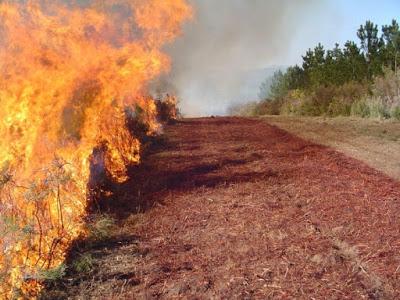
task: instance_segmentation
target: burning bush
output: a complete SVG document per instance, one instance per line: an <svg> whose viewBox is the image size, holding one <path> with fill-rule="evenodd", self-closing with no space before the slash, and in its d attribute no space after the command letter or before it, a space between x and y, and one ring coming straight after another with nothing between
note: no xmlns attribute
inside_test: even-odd
<svg viewBox="0 0 400 300"><path fill-rule="evenodd" d="M160 122L166 123L170 123L176 121L178 117L179 113L179 112L177 108L177 101L176 97L167 94L165 98L162 100L158 100L156 101L157 111L158 117Z"/></svg>
<svg viewBox="0 0 400 300"><path fill-rule="evenodd" d="M163 0L67 1L53 1L31 0L27 1L0 1L0 83L0 102L2 106L0 113L0 169L0 298L34 297L38 291L43 274L61 274L65 254L72 241L85 233L83 223L86 213L89 192L88 188L89 178L94 177L96 162L104 167L105 172L116 182L122 182L127 179L126 166L139 163L142 136L155 134L158 128L156 103L145 96L147 83L161 73L169 70L169 58L160 50L164 44L173 40L180 31L181 24L191 16L191 10L185 0ZM140 119L143 129L129 128L129 112L137 111L140 107Z"/></svg>

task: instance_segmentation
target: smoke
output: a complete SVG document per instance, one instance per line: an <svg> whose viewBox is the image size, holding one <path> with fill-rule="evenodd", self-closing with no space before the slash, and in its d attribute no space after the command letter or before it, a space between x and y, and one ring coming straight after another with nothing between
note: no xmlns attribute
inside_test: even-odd
<svg viewBox="0 0 400 300"><path fill-rule="evenodd" d="M302 22L310 17L311 13L316 14L325 1L309 0L191 0L196 12L195 20L186 25L184 35L168 48L168 52L172 56L173 68L169 78L173 83L178 91L181 99L181 108L186 115L197 115L224 114L231 104L256 99L259 85L276 67L281 67L292 63L288 57L293 56L292 46Z"/></svg>

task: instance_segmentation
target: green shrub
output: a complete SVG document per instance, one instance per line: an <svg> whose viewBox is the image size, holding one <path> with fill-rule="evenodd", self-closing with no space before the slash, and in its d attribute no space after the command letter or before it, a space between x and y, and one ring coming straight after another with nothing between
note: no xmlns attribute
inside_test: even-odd
<svg viewBox="0 0 400 300"><path fill-rule="evenodd" d="M82 255L72 263L72 265L75 271L79 273L88 273L92 271L94 262L91 254L82 254Z"/></svg>
<svg viewBox="0 0 400 300"><path fill-rule="evenodd" d="M320 115L337 116L349 116L351 112L351 108L353 104L358 100L367 95L368 91L367 85L362 83L354 82L350 82L340 86L323 86L316 88L312 94L311 101L311 105L316 106L313 110L314 114Z"/></svg>
<svg viewBox="0 0 400 300"><path fill-rule="evenodd" d="M351 107L351 115L356 116L363 117L361 118L366 118L370 116L370 109L365 100L366 99L363 99L353 103Z"/></svg>
<svg viewBox="0 0 400 300"><path fill-rule="evenodd" d="M315 111L315 115L321 115L327 113L330 103L332 102L336 95L336 88L332 86L321 86L317 88L316 89L311 98L311 104L315 107L313 111Z"/></svg>
<svg viewBox="0 0 400 300"><path fill-rule="evenodd" d="M317 116L321 114L321 113L318 106L316 106L314 102L311 100L306 100L301 103L301 104L298 111L298 114L302 116Z"/></svg>
<svg viewBox="0 0 400 300"><path fill-rule="evenodd" d="M267 99L269 100L264 100L254 107L253 111L253 115L279 115L281 111L281 108L283 103L282 99L277 99L271 100Z"/></svg>
<svg viewBox="0 0 400 300"><path fill-rule="evenodd" d="M400 106L400 73L396 73L390 69L386 69L383 76L375 78L372 88L372 92L375 97L379 98L382 103L385 107L393 107Z"/></svg>
<svg viewBox="0 0 400 300"><path fill-rule="evenodd" d="M288 100L284 102L281 108L280 113L282 115L294 115L298 114L298 108L294 102L295 101L289 100Z"/></svg>
<svg viewBox="0 0 400 300"><path fill-rule="evenodd" d="M391 116L397 120L399 120L400 122L400 106L396 106L392 111Z"/></svg>
<svg viewBox="0 0 400 300"><path fill-rule="evenodd" d="M113 228L115 227L115 220L109 216L107 215L102 214L98 215L92 215L87 225L87 229L88 235L89 240L103 240L109 237Z"/></svg>
<svg viewBox="0 0 400 300"><path fill-rule="evenodd" d="M295 90L290 91L287 96L283 99L283 102L281 108L280 114L289 115L299 115L300 113L300 109L303 102L307 100L307 96L305 92L304 91L299 89L295 89Z"/></svg>
<svg viewBox="0 0 400 300"><path fill-rule="evenodd" d="M374 97L368 97L354 103L351 108L351 115L358 116L365 118L369 117L372 118L387 119L392 116L391 110L382 102L380 98Z"/></svg>
<svg viewBox="0 0 400 300"><path fill-rule="evenodd" d="M370 117L373 118L386 119L390 118L390 111L386 105L379 99L370 99L369 106L370 104Z"/></svg>
<svg viewBox="0 0 400 300"><path fill-rule="evenodd" d="M332 86L319 86L307 91L299 89L290 91L283 97L268 99L252 105L252 115L275 115L279 114L290 115L313 116L319 116L324 115L333 117L340 116L348 116L352 115L361 117L388 118L397 114L389 108L380 97L370 94L369 87L369 83L349 82L340 86L330 85ZM392 84L391 87L396 86ZM376 86L381 86L382 84Z"/></svg>
<svg viewBox="0 0 400 300"><path fill-rule="evenodd" d="M59 280L60 279L64 277L66 273L66 266L63 264L61 264L61 265L57 267L52 269L42 270L39 272L39 276L40 280L53 281Z"/></svg>
<svg viewBox="0 0 400 300"><path fill-rule="evenodd" d="M329 105L327 114L330 116L334 117L341 116L349 116L351 112L351 109L352 105L344 100L345 99L334 99Z"/></svg>
<svg viewBox="0 0 400 300"><path fill-rule="evenodd" d="M316 87L311 91L306 92L304 91L298 91L294 93L289 93L284 102L282 113L289 114L295 114L307 116L318 116L322 115L335 116L350 116L352 105L358 100L368 94L368 89L366 84L355 82L350 82L340 86L322 86Z"/></svg>

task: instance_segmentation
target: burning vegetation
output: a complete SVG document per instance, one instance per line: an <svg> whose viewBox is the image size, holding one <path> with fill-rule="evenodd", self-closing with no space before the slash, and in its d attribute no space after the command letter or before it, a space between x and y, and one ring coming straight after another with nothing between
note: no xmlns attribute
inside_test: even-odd
<svg viewBox="0 0 400 300"><path fill-rule="evenodd" d="M116 182L124 182L127 178L127 166L140 163L140 132L135 132L136 126L127 126L137 121L145 127L145 135L154 135L159 129L158 113L167 113L176 119L175 98L169 96L164 103L158 103L147 96L146 85L160 74L169 71L170 58L162 52L162 46L171 41L179 34L182 23L191 17L192 10L185 0L160 0L64 1L30 0L26 1L1 1L0 6L0 101L1 105L0 116L0 233L0 298L23 297L34 297L40 289L40 281L44 273L59 268L72 241L85 234L83 223L90 193L89 182L93 176L93 166L102 166L109 177Z"/></svg>

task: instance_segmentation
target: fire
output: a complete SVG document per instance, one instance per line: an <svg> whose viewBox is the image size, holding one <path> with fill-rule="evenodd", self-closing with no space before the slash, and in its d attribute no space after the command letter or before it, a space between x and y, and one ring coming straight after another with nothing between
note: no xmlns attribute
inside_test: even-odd
<svg viewBox="0 0 400 300"><path fill-rule="evenodd" d="M0 135L0 292L1 298L22 297L34 297L40 288L39 281L43 270L56 268L63 262L66 251L72 240L84 233L82 224L87 205L87 187L93 150L99 146L105 149L104 163L111 177L119 183L127 179L126 166L140 162L140 142L129 131L126 125L128 112L135 114L135 109L140 108L141 118L148 128L148 135L156 132L159 125L156 120L157 109L153 100L145 97L147 83L170 68L170 58L162 52L162 47L180 34L182 24L192 16L192 10L185 0L174 0L50 1L44 0L10 1L0 1Z"/></svg>

